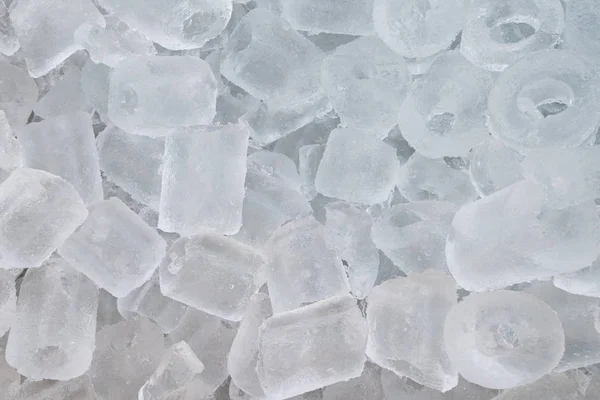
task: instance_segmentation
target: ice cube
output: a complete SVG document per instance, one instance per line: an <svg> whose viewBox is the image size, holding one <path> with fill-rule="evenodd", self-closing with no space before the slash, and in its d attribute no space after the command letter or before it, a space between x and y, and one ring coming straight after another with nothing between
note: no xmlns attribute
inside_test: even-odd
<svg viewBox="0 0 600 400"><path fill-rule="evenodd" d="M361 376L344 382L341 382L325 387L323 391L323 400L383 400L386 398L382 387L381 378L381 368L374 364L367 362L365 365Z"/></svg>
<svg viewBox="0 0 600 400"><path fill-rule="evenodd" d="M565 374L549 374L530 384L519 387L506 390L493 399L496 400L531 400L535 399L578 400L588 399L578 392L578 388L577 383Z"/></svg>
<svg viewBox="0 0 600 400"><path fill-rule="evenodd" d="M19 129L25 125L38 98L38 88L34 80L29 76L27 72L5 61L0 61L0 76L2 76L0 87L2 94L0 98L0 110L4 111L9 124L14 129Z"/></svg>
<svg viewBox="0 0 600 400"><path fill-rule="evenodd" d="M562 357L565 349L565 335L559 317L547 304L528 293L500 290L493 292L471 294L454 306L448 315L444 327L444 338L446 351L452 363L461 375L469 381L488 388L503 389L524 385L533 382L554 369Z"/></svg>
<svg viewBox="0 0 600 400"><path fill-rule="evenodd" d="M8 395L8 400L27 400L31 399L50 400L95 400L96 398L94 391L88 376L84 375L67 381L60 381L44 380L40 381L26 380L15 390Z"/></svg>
<svg viewBox="0 0 600 400"><path fill-rule="evenodd" d="M600 47L600 9L597 8L596 0L584 0L582 1L562 1L566 9L565 18L564 40L567 46L580 54L593 59L597 58Z"/></svg>
<svg viewBox="0 0 600 400"><path fill-rule="evenodd" d="M333 0L327 1L309 0L282 1L281 16L291 24L294 29L302 31L307 31L311 34L324 32L350 35L365 36L374 34L372 15L373 11L373 0Z"/></svg>
<svg viewBox="0 0 600 400"><path fill-rule="evenodd" d="M169 134L171 129L186 126L209 124L215 116L217 85L214 75L208 64L200 58L189 56L171 57L149 56L130 57L118 64L111 74L108 104L108 116L113 123L126 132L151 136L163 136Z"/></svg>
<svg viewBox="0 0 600 400"><path fill-rule="evenodd" d="M101 330L104 326L109 325L114 325L124 320L121 314L118 309L117 304L118 299L105 290L103 289L99 289L98 310L96 327L97 331Z"/></svg>
<svg viewBox="0 0 600 400"><path fill-rule="evenodd" d="M8 269L37 267L53 253L75 230L85 219L88 213L83 202L75 190L69 183L58 177L47 172L24 168L14 170L0 185L0 224L3 228L2 237L0 244L0 268Z"/></svg>
<svg viewBox="0 0 600 400"><path fill-rule="evenodd" d="M94 109L102 118L105 122L109 122L107 117L110 80L112 69L103 64L96 64L89 60L82 69L81 74L81 87L88 101Z"/></svg>
<svg viewBox="0 0 600 400"><path fill-rule="evenodd" d="M273 316L266 320L259 329L259 351L257 371L262 388L268 397L286 398L297 395L342 381L360 377L365 361L365 347L367 336L367 327L354 298L346 296L327 299L292 311Z"/></svg>
<svg viewBox="0 0 600 400"><path fill-rule="evenodd" d="M351 202L367 204L374 204L384 202L393 190L397 180L399 164L394 149L378 139L360 131L348 128L338 128L331 132L315 180L315 186L318 192L328 197L332 197Z"/></svg>
<svg viewBox="0 0 600 400"><path fill-rule="evenodd" d="M73 69L66 72L62 79L58 80L42 98L38 101L33 110L37 116L47 119L59 116L59 115L78 111L83 111L91 115L92 107L89 103L82 89L81 78L81 71L77 69Z"/></svg>
<svg viewBox="0 0 600 400"><path fill-rule="evenodd" d="M600 259L597 259L589 266L574 272L559 274L554 277L554 285L561 289L574 294L593 297L600 297Z"/></svg>
<svg viewBox="0 0 600 400"><path fill-rule="evenodd" d="M303 193L308 200L313 200L318 194L315 187L315 179L317 171L326 146L319 144L310 145L302 146L298 151L298 169L300 177L303 183L301 188Z"/></svg>
<svg viewBox="0 0 600 400"><path fill-rule="evenodd" d="M22 157L22 149L19 141L15 138L4 111L0 110L0 182L9 175L11 171L22 166L23 162Z"/></svg>
<svg viewBox="0 0 600 400"><path fill-rule="evenodd" d="M81 227L62 244L57 252L76 269L82 272L98 285L117 297L122 297L149 280L165 254L166 243L155 230L151 228L136 214L118 199L113 197L93 204L89 209L90 214Z"/></svg>
<svg viewBox="0 0 600 400"><path fill-rule="evenodd" d="M11 56L15 54L19 48L20 44L15 32L10 16L9 10L10 4L5 1L0 1L0 52L7 56Z"/></svg>
<svg viewBox="0 0 600 400"><path fill-rule="evenodd" d="M73 269L61 258L51 258L41 268L29 269L26 273L20 288L17 305L16 318L11 327L6 350L6 361L21 374L33 380L47 379L68 380L84 374L90 366L95 345L96 317L98 302L98 289L88 278Z"/></svg>
<svg viewBox="0 0 600 400"><path fill-rule="evenodd" d="M221 318L234 321L240 321L251 298L266 281L266 258L254 248L228 237L212 233L202 233L193 236L180 238L172 244L160 266L160 286L163 294L190 306Z"/></svg>
<svg viewBox="0 0 600 400"><path fill-rule="evenodd" d="M182 235L191 235L204 231L213 231L225 234L234 234L239 231L242 221L242 207L244 196L244 180L246 176L246 158L249 134L249 127L241 123L204 129L200 128L181 129L166 139L162 180L162 188L159 211L159 228L164 231L178 233Z"/></svg>
<svg viewBox="0 0 600 400"><path fill-rule="evenodd" d="M446 354L442 332L446 316L456 301L457 297L453 280L442 272L433 270L428 270L419 274L414 274L407 278L398 278L389 280L374 288L368 298L367 319L369 326L369 338L366 351L367 356L374 362L385 368L390 369L400 376L405 376L421 384L443 392L450 390L457 385L458 375Z"/></svg>
<svg viewBox="0 0 600 400"><path fill-rule="evenodd" d="M15 369L11 367L6 363L5 354L5 349L3 345L0 345L0 384L4 391L4 396L7 397L11 400L13 399L9 397L9 393L14 396L12 392L13 389L17 389L20 385L21 381L21 376Z"/></svg>
<svg viewBox="0 0 600 400"><path fill-rule="evenodd" d="M6 270L0 269L0 337L2 337L10 328L16 316L16 303L17 299L16 292L15 280L22 270L16 269Z"/></svg>
<svg viewBox="0 0 600 400"><path fill-rule="evenodd" d="M62 115L39 122L26 125L19 133L19 140L22 146L25 166L46 171L59 176L71 184L78 192L81 197L88 206L103 199L103 196L97 150L93 133L90 115L83 112L76 112Z"/></svg>

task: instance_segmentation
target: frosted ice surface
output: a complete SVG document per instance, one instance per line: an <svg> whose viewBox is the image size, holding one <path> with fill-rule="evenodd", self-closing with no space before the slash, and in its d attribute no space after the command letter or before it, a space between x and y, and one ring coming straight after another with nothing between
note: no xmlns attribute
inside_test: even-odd
<svg viewBox="0 0 600 400"><path fill-rule="evenodd" d="M376 220L373 226L371 235L376 246L401 270L408 275L430 269L435 269L446 272L445 247L446 239L450 230L451 222L457 207L452 203L437 201L423 201L403 204L397 204L383 212L380 218Z"/></svg>
<svg viewBox="0 0 600 400"><path fill-rule="evenodd" d="M158 227L166 232L176 232L182 235L191 235L204 231L213 231L225 234L234 234L239 231L242 221L242 207L244 196L244 180L246 176L246 155L248 146L249 130L247 125L241 123L205 129L199 128L181 129L166 139Z"/></svg>
<svg viewBox="0 0 600 400"><path fill-rule="evenodd" d="M384 400L385 397L381 381L381 368L369 362L366 362L361 376L344 382L341 382L325 387L323 391L323 400Z"/></svg>
<svg viewBox="0 0 600 400"><path fill-rule="evenodd" d="M398 110L406 97L407 89L411 82L406 63L402 57L391 50L379 39L375 37L362 37L339 47L324 60L322 67L322 81L327 95L344 126L364 131L379 138L384 138L398 121Z"/></svg>
<svg viewBox="0 0 600 400"><path fill-rule="evenodd" d="M313 200L318 194L315 187L315 180L318 168L324 152L325 150L325 145L316 144L302 146L298 151L298 172L303 183L301 188L302 192L308 200Z"/></svg>
<svg viewBox="0 0 600 400"><path fill-rule="evenodd" d="M20 288L17 305L16 317L10 331L6 351L7 362L25 376L33 380L47 379L68 380L84 374L90 366L95 345L96 317L98 302L98 289L88 278L73 269L61 258L51 258L40 268L29 269L26 273Z"/></svg>
<svg viewBox="0 0 600 400"><path fill-rule="evenodd" d="M0 337L2 337L10 328L16 316L16 304L17 298L16 293L15 280L21 271L22 270L16 269L6 270L0 269Z"/></svg>
<svg viewBox="0 0 600 400"><path fill-rule="evenodd" d="M0 185L0 224L3 228L0 243L0 268L8 269L37 267L53 253L75 230L85 219L88 213L84 204L74 188L64 180L47 172L31 169L21 168L15 170Z"/></svg>
<svg viewBox="0 0 600 400"><path fill-rule="evenodd" d="M577 383L565 374L550 374L541 378L537 381L533 383L504 391L492 400L531 400L535 399L560 400L582 400L587 399L578 390Z"/></svg>
<svg viewBox="0 0 600 400"><path fill-rule="evenodd" d="M198 358L186 342L182 341L173 345L165 352L159 365L156 370L148 380L140 389L138 393L138 400L158 400L175 398L183 400L188 399L199 399L201 394L195 390L194 384L204 369L204 365Z"/></svg>
<svg viewBox="0 0 600 400"><path fill-rule="evenodd" d="M128 400L135 399L140 388L156 369L164 352L164 337L158 326L143 317L132 321L125 321L105 327L97 333L96 344L92 364L88 373L93 385L97 400Z"/></svg>
<svg viewBox="0 0 600 400"><path fill-rule="evenodd" d="M21 376L15 369L11 367L6 363L5 354L5 349L3 345L0 345L0 386L5 390L4 396L8 397L9 392L13 396L13 391L19 388L21 381Z"/></svg>
<svg viewBox="0 0 600 400"><path fill-rule="evenodd" d="M35 114L45 119L56 117L62 114L78 111L83 111L91 113L92 108L88 101L82 88L81 79L81 72L77 69L71 69L58 81L50 89L37 103L34 108Z"/></svg>
<svg viewBox="0 0 600 400"><path fill-rule="evenodd" d="M352 292L356 298L362 299L366 297L373 287L378 274L379 266L379 254L371 238L371 229L373 221L370 215L365 211L343 202L334 202L326 205L325 239L328 246L335 250L339 257L346 262L346 271Z"/></svg>
<svg viewBox="0 0 600 400"><path fill-rule="evenodd" d="M365 361L365 347L367 336L367 327L354 298L346 296L327 299L292 311L276 315L266 320L259 329L259 354L257 370L261 385L267 396L285 398L301 394L328 385L358 377L361 375Z"/></svg>
<svg viewBox="0 0 600 400"><path fill-rule="evenodd" d="M376 33L392 50L405 57L416 58L426 57L434 54L449 47L463 27L465 17L470 4L469 0L419 0L407 2L400 2L393 0L375 0L373 16Z"/></svg>
<svg viewBox="0 0 600 400"><path fill-rule="evenodd" d="M489 95L488 104L488 126L492 134L509 146L521 152L552 148L575 147L586 141L591 135L596 133L600 112L593 104L600 98L600 81L592 66L572 53L562 50L544 50L526 56L501 73Z"/></svg>
<svg viewBox="0 0 600 400"><path fill-rule="evenodd" d="M98 285L117 297L122 297L149 280L165 254L166 243L156 231L143 222L141 218L127 207L122 201L115 197L92 204L89 208L89 216L80 228L63 243L57 252L76 269L82 272Z"/></svg>
<svg viewBox="0 0 600 400"><path fill-rule="evenodd" d="M98 309L97 318L96 329L97 331L101 330L104 326L109 325L113 325L124 320L118 309L117 304L117 298L116 298L104 289L99 289Z"/></svg>
<svg viewBox="0 0 600 400"><path fill-rule="evenodd" d="M410 201L436 200L454 203L458 205L468 203L476 199L478 196L467 174L459 170L453 169L442 160L438 159L429 159L415 152L400 169L397 187L401 194Z"/></svg>
<svg viewBox="0 0 600 400"><path fill-rule="evenodd" d="M302 31L307 31L311 34L322 33L320 32L365 36L374 34L372 15L373 11L373 0L331 0L327 1L315 0L291 0L281 2L281 16L288 21L294 29Z"/></svg>
<svg viewBox="0 0 600 400"><path fill-rule="evenodd" d="M488 134L486 123L487 96L494 81L492 74L475 66L468 61L457 51L451 51L437 58L425 74L412 85L399 113L398 120L399 127L404 137L412 147L422 155L433 158L439 158L445 156L465 156L473 146L487 138Z"/></svg>
<svg viewBox="0 0 600 400"><path fill-rule="evenodd" d="M128 58L118 64L111 74L108 104L108 117L113 123L126 132L151 136L163 136L169 134L170 130L178 127L210 124L216 113L217 83L210 66L202 59L190 56L171 57L153 56L140 56Z"/></svg>
<svg viewBox="0 0 600 400"><path fill-rule="evenodd" d="M369 327L369 336L366 353L371 360L381 366L391 370L400 376L405 376L423 385L445 392L457 385L458 377L455 367L451 364L444 348L444 340L442 332L446 316L457 300L455 285L451 278L439 271L428 270L420 274L414 274L407 278L397 278L389 280L374 288L368 298L367 319Z"/></svg>
<svg viewBox="0 0 600 400"><path fill-rule="evenodd" d="M97 150L90 115L83 112L76 112L62 115L39 122L29 124L20 130L18 135L23 151L24 164L28 167L43 170L59 176L67 181L76 189L87 206L103 199L100 171Z"/></svg>
<svg viewBox="0 0 600 400"><path fill-rule="evenodd" d="M43 381L26 380L18 387L9 393L8 400L28 400L32 399L49 400L95 400L96 396L90 381L88 377L86 375L66 381L41 380Z"/></svg>
<svg viewBox="0 0 600 400"><path fill-rule="evenodd" d="M351 202L367 204L374 204L384 202L393 190L397 180L399 164L394 149L378 139L358 130L347 128L339 128L332 131L328 139L326 148L319 166L315 180L315 186L318 192L328 197L332 197Z"/></svg>
<svg viewBox="0 0 600 400"><path fill-rule="evenodd" d="M469 9L461 39L460 49L467 59L477 66L494 71L501 71L529 53L552 48L559 40L565 24L563 7L560 0L475 0Z"/></svg>
<svg viewBox="0 0 600 400"><path fill-rule="evenodd" d="M143 1L99 0L100 4L132 28L138 30L151 40L168 49L177 50L182 50L198 48L221 33L231 18L232 8L232 0L172 0L168 1L158 0Z"/></svg>
<svg viewBox="0 0 600 400"><path fill-rule="evenodd" d="M272 306L275 313L291 310L298 307L331 297L345 294L350 291L349 285L341 259L335 251L328 247L325 237L325 228L321 225L311 216L306 216L292 221L284 225L273 234L267 245L267 253L269 257L269 267L267 279Z"/></svg>
<svg viewBox="0 0 600 400"><path fill-rule="evenodd" d="M11 56L15 54L19 48L20 44L18 39L15 33L14 28L12 22L10 18L9 9L10 4L4 0L0 2L0 52L7 56Z"/></svg>
<svg viewBox="0 0 600 400"><path fill-rule="evenodd" d="M107 114L108 112L108 104L110 80L112 69L103 64L96 64L89 60L83 67L81 73L81 88L85 95L87 100L95 111L99 113L105 122L108 122Z"/></svg>
<svg viewBox="0 0 600 400"><path fill-rule="evenodd" d="M338 126L340 122L335 113L330 113L320 118L316 119L305 126L281 138L274 144L273 151L284 154L299 165L299 151L302 146L318 144L325 144L330 133L334 129Z"/></svg>
<svg viewBox="0 0 600 400"><path fill-rule="evenodd" d="M161 190L163 158L165 147L165 139L160 137L151 137L129 134L116 127L108 127L98 135L97 140L100 168L110 180L125 190L135 199L149 206L155 210L159 210Z"/></svg>
<svg viewBox="0 0 600 400"><path fill-rule="evenodd" d="M471 382L488 388L503 389L524 385L533 382L554 369L562 357L565 349L565 335L559 317L549 306L532 295L525 293L501 290L493 292L471 294L453 307L446 319L444 330L445 347L452 364L464 378Z"/></svg>
<svg viewBox="0 0 600 400"><path fill-rule="evenodd" d="M0 110L0 181L6 178L13 169L21 167L23 163L22 156L22 149L20 143L14 136L13 131L10 126L8 120L4 111Z"/></svg>
<svg viewBox="0 0 600 400"><path fill-rule="evenodd" d="M595 204L591 201L561 209L550 209L542 193L529 181L520 181L478 201L463 206L456 214L452 223L452 230L446 243L446 255L448 268L460 286L471 291L481 291L501 288L517 283L549 278L559 273L572 272L590 265L595 260L599 250L598 243L599 223Z"/></svg>
<svg viewBox="0 0 600 400"><path fill-rule="evenodd" d="M0 97L0 110L4 111L9 124L14 129L18 129L25 125L38 98L38 88L34 80L28 74L28 73L20 68L0 60L0 75L2 79L0 86L0 90L2 94Z"/></svg>
<svg viewBox="0 0 600 400"><path fill-rule="evenodd" d="M19 0L10 11L10 16L31 76L35 78L44 75L56 67L74 53L82 48L75 42L74 33L81 24L88 23L104 27L106 22L91 0Z"/></svg>
<svg viewBox="0 0 600 400"><path fill-rule="evenodd" d="M258 358L258 334L260 325L268 318L272 316L272 310L269 298L266 294L258 292L251 300L247 308L228 356L228 371L232 379L236 386L252 396L260 397L264 397L264 393L260 385L256 369Z"/></svg>
<svg viewBox="0 0 600 400"><path fill-rule="evenodd" d="M596 0L590 0L572 1L565 1L566 5L564 39L568 47L587 57L593 58L597 58L600 47L600 11Z"/></svg>
<svg viewBox="0 0 600 400"><path fill-rule="evenodd" d="M561 289L574 294L595 297L600 297L600 260L596 259L590 266L570 273L559 274L554 277L554 285Z"/></svg>
<svg viewBox="0 0 600 400"><path fill-rule="evenodd" d="M255 249L231 238L214 233L202 233L193 236L180 238L172 244L160 266L160 284L162 293L167 296L205 312L227 320L240 321L251 298L266 281L266 258Z"/></svg>

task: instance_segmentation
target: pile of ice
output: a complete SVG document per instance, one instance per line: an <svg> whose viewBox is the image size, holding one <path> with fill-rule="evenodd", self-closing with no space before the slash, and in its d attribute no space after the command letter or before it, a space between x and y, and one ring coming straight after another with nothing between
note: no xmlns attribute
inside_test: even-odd
<svg viewBox="0 0 600 400"><path fill-rule="evenodd" d="M600 0L0 0L0 400L596 400L600 399L600 140Z"/></svg>

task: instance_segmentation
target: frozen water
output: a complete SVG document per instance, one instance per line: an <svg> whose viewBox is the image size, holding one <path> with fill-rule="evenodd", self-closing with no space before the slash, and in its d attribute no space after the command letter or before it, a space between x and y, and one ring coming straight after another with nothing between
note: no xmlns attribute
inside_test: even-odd
<svg viewBox="0 0 600 400"><path fill-rule="evenodd" d="M362 299L366 297L373 287L378 274L379 266L379 254L371 238L371 228L373 224L371 216L365 211L343 202L334 202L326 205L325 239L329 247L335 250L337 254L346 264L346 273L349 279L351 290L355 297Z"/></svg>
<svg viewBox="0 0 600 400"><path fill-rule="evenodd" d="M540 279L547 279L559 273L572 272L590 265L595 260L599 250L598 237L600 228L595 204L591 201L561 209L553 209L549 207L542 193L529 181L520 181L478 201L463 206L456 214L452 223L452 230L445 245L448 268L460 286L471 291L481 291L502 288L512 284Z"/></svg>
<svg viewBox="0 0 600 400"><path fill-rule="evenodd" d="M281 2L281 16L288 21L294 29L302 31L307 31L311 34L321 33L322 32L365 36L374 34L372 15L373 11L373 0L331 0L327 1L315 0L291 0Z"/></svg>
<svg viewBox="0 0 600 400"><path fill-rule="evenodd" d="M560 0L475 0L469 9L461 39L460 49L467 59L477 66L494 71L501 71L529 53L552 48L558 41L565 25L563 7Z"/></svg>
<svg viewBox="0 0 600 400"><path fill-rule="evenodd" d="M31 76L35 78L44 75L56 67L74 53L81 48L75 41L74 34L78 27L84 23L94 24L104 27L106 22L91 0L19 0L10 11L10 16Z"/></svg>
<svg viewBox="0 0 600 400"><path fill-rule="evenodd" d="M15 282L16 277L20 274L21 270L17 269L5 270L0 268L0 337L2 337L10 328L16 316L16 302L17 300Z"/></svg>
<svg viewBox="0 0 600 400"><path fill-rule="evenodd" d="M537 381L523 386L503 391L503 392L493 399L496 400L531 400L535 399L562 400L582 400L587 399L578 390L577 383L565 374L550 374L541 378Z"/></svg>
<svg viewBox="0 0 600 400"><path fill-rule="evenodd" d="M575 147L583 143L596 132L600 115L600 110L593 105L600 97L600 82L597 74L589 64L572 53L562 50L543 50L526 56L506 70L500 75L490 93L488 101L488 125L491 133L507 145L521 152L552 148Z"/></svg>
<svg viewBox="0 0 600 400"><path fill-rule="evenodd" d="M0 384L4 391L3 396L6 398L9 394L14 396L13 391L19 388L21 381L21 376L16 370L11 367L6 363L5 354L5 350L4 345L0 345Z"/></svg>
<svg viewBox="0 0 600 400"><path fill-rule="evenodd" d="M412 85L406 99L402 105L398 119L399 127L405 139L416 151L425 156L433 158L448 156L465 156L473 146L486 139L488 135L485 113L487 108L487 96L494 81L493 74L475 66L468 61L457 51L451 51L437 58L425 74Z"/></svg>
<svg viewBox="0 0 600 400"><path fill-rule="evenodd" d="M250 395L258 397L264 397L264 393L260 385L256 369L258 358L258 334L260 325L268 318L272 316L272 310L269 298L265 293L257 293L251 300L247 308L237 334L232 344L228 359L228 370L235 385Z"/></svg>
<svg viewBox="0 0 600 400"><path fill-rule="evenodd" d="M87 100L95 111L99 113L104 121L108 122L107 114L108 112L108 104L110 80L112 69L103 64L96 64L89 60L83 67L81 73L81 88L85 95Z"/></svg>
<svg viewBox="0 0 600 400"><path fill-rule="evenodd" d="M66 381L41 380L43 381L24 380L20 386L14 388L14 390L9 390L8 396L8 400L29 400L33 399L48 400L96 400L96 396L90 381L86 375Z"/></svg>
<svg viewBox="0 0 600 400"><path fill-rule="evenodd" d="M574 294L595 297L600 297L600 259L596 259L591 265L587 267L574 272L559 274L554 277L554 285L561 289Z"/></svg>
<svg viewBox="0 0 600 400"><path fill-rule="evenodd" d="M98 304L98 290L88 278L73 269L61 258L51 258L40 268L29 269L26 273L20 288L17 305L16 317L10 331L6 352L7 362L21 374L33 380L47 379L68 380L84 374L90 366L95 345L96 323L96 316Z"/></svg>
<svg viewBox="0 0 600 400"><path fill-rule="evenodd" d="M281 138L274 144L273 151L279 153L284 154L299 165L299 152L300 148L306 145L312 145L316 144L323 145L325 144L330 133L334 129L338 126L340 122L339 118L333 112L315 120L303 127L293 132L286 136Z"/></svg>
<svg viewBox="0 0 600 400"><path fill-rule="evenodd" d="M182 235L192 235L206 230L226 234L234 234L239 231L242 221L242 207L244 196L244 180L246 176L246 155L248 146L249 130L247 125L241 123L205 129L199 128L181 129L166 139L159 213L159 229L169 232L176 232Z"/></svg>
<svg viewBox="0 0 600 400"><path fill-rule="evenodd" d="M468 203L475 200L478 196L467 174L460 170L453 169L442 160L438 159L436 160L427 158L415 152L400 169L397 187L401 194L410 201L436 200L454 203L458 205Z"/></svg>
<svg viewBox="0 0 600 400"><path fill-rule="evenodd" d="M118 64L111 74L108 104L108 116L113 123L126 132L151 136L163 136L169 134L170 130L178 127L209 124L216 114L217 83L210 66L202 59L190 56L171 57L153 56L140 56L128 58Z"/></svg>
<svg viewBox="0 0 600 400"><path fill-rule="evenodd" d="M204 366L186 342L182 341L171 346L165 353L157 369L140 389L138 395L138 400L146 400L179 399L183 400L188 399L199 398L200 393L195 393L194 384L204 369Z"/></svg>
<svg viewBox="0 0 600 400"><path fill-rule="evenodd" d="M457 208L453 203L437 201L422 201L396 205L384 211L380 218L375 221L372 230L372 238L375 245L401 270L408 275L431 269L446 271L445 248L446 239L450 230L450 225Z"/></svg>
<svg viewBox="0 0 600 400"><path fill-rule="evenodd" d="M319 165L326 147L326 145L316 144L302 146L298 151L298 172L303 183L301 190L308 200L313 200L318 194L315 187L315 180Z"/></svg>
<svg viewBox="0 0 600 400"><path fill-rule="evenodd" d="M144 318L140 318L132 321L125 321L105 327L97 334L93 360L88 375L91 379L97 400L128 400L135 399L140 388L152 374L159 364L164 351L164 340L162 332L155 324Z"/></svg>
<svg viewBox="0 0 600 400"><path fill-rule="evenodd" d="M116 127L108 127L98 135L97 140L100 168L110 180L118 185L130 194L135 199L155 210L159 209L160 202L163 158L165 147L165 142L164 138L151 137L129 134Z"/></svg>
<svg viewBox="0 0 600 400"><path fill-rule="evenodd" d="M122 201L114 197L96 203L90 206L88 217L81 227L62 244L57 252L76 269L82 272L98 285L117 297L122 297L149 280L165 254L166 243L158 233L143 222L141 218L127 207Z"/></svg>
<svg viewBox="0 0 600 400"><path fill-rule="evenodd" d="M375 0L373 16L376 33L392 50L405 57L414 58L420 58L430 56L449 47L463 27L468 8L472 4L467 0L418 0L409 2L390 0Z"/></svg>
<svg viewBox="0 0 600 400"><path fill-rule="evenodd" d="M37 267L53 253L75 230L85 219L88 213L83 202L73 187L61 178L43 171L22 168L14 170L0 185L0 226L2 226L2 240L0 240L0 268L8 269Z"/></svg>
<svg viewBox="0 0 600 400"><path fill-rule="evenodd" d="M104 289L99 289L98 310L96 327L97 331L101 330L104 326L109 325L113 325L124 320L118 309L117 304L117 298L116 298Z"/></svg>
<svg viewBox="0 0 600 400"><path fill-rule="evenodd" d="M89 104L85 94L82 89L81 78L81 72L77 69L71 69L65 73L65 75L52 86L48 92L38 101L33 110L37 116L47 119L59 116L59 115L78 111L83 111L91 114L92 106Z"/></svg>
<svg viewBox="0 0 600 400"><path fill-rule="evenodd" d="M27 72L5 61L0 60L0 76L2 76L0 83L0 110L4 111L10 125L14 129L18 129L25 125L38 98L38 88L34 80L29 76Z"/></svg>
<svg viewBox="0 0 600 400"><path fill-rule="evenodd" d="M310 215L290 222L284 225L273 234L267 246L267 251L269 258L269 267L267 280L271 302L275 313L292 310L301 306L331 297L345 294L350 291L349 284L341 260L334 250L328 247L325 237L325 228L321 225Z"/></svg>
<svg viewBox="0 0 600 400"><path fill-rule="evenodd" d="M375 37L362 37L339 47L324 60L322 68L322 79L325 90L335 110L340 117L342 124L350 128L354 128L379 138L385 138L389 132L398 120L398 111L406 96L408 86L411 82L406 63L402 57L389 49L382 41Z"/></svg>
<svg viewBox="0 0 600 400"><path fill-rule="evenodd" d="M570 0L565 2L566 6L564 39L568 47L587 57L593 58L597 58L600 50L600 10L597 6L597 0L582 0L574 1Z"/></svg>
<svg viewBox="0 0 600 400"><path fill-rule="evenodd" d="M381 368L369 362L366 362L361 376L344 382L340 382L324 388L323 393L323 400L384 400L385 397L381 381Z"/></svg>
<svg viewBox="0 0 600 400"><path fill-rule="evenodd" d="M28 167L43 170L59 176L71 184L78 192L81 197L88 206L103 199L100 171L98 161L98 157L90 115L82 112L75 112L62 115L39 122L29 124L20 130L18 135L23 151L24 165Z"/></svg>
<svg viewBox="0 0 600 400"><path fill-rule="evenodd" d="M354 298L346 295L325 300L291 311L274 316L266 320L259 329L259 355L257 369L259 380L266 395L284 399L329 385L361 376L365 360L365 347L367 336L367 327Z"/></svg>
<svg viewBox="0 0 600 400"><path fill-rule="evenodd" d="M129 1L113 0L99 0L100 4L132 28L138 30L151 40L168 49L177 50L182 50L198 48L221 33L231 18L232 0L171 0L167 1L159 0L144 1L140 0Z"/></svg>
<svg viewBox="0 0 600 400"><path fill-rule="evenodd" d="M445 392L457 385L458 376L455 368L450 362L446 354L442 332L446 316L456 301L457 297L454 283L451 278L439 271L428 270L420 274L414 274L407 278L398 278L389 280L374 288L368 298L367 319L369 327L369 337L366 352L369 359L383 367L391 370L400 376L405 376L423 385Z"/></svg>
<svg viewBox="0 0 600 400"><path fill-rule="evenodd" d="M172 244L160 266L160 283L162 294L210 314L229 320L240 321L251 298L266 281L266 258L255 249L228 237L213 233L202 233L193 236L180 238Z"/></svg>
<svg viewBox="0 0 600 400"><path fill-rule="evenodd" d="M523 385L533 382L554 369L562 357L565 349L565 335L559 317L549 306L532 295L525 293L501 290L494 292L471 294L453 307L446 319L444 330L445 348L452 363L462 376L469 381L488 388L505 389Z"/></svg>
<svg viewBox="0 0 600 400"><path fill-rule="evenodd" d="M326 148L319 166L315 180L315 186L317 191L327 197L332 197L351 202L367 204L374 204L384 202L393 190L397 180L399 164L394 149L378 139L358 130L347 128L339 128L332 131L328 139Z"/></svg>
<svg viewBox="0 0 600 400"><path fill-rule="evenodd" d="M22 166L23 162L22 157L22 149L19 141L15 138L4 111L0 110L0 181L4 180L9 175L11 171Z"/></svg>
<svg viewBox="0 0 600 400"><path fill-rule="evenodd" d="M0 1L0 52L7 56L11 56L15 54L19 48L20 44L15 32L12 22L10 18L9 9L10 4L4 0Z"/></svg>

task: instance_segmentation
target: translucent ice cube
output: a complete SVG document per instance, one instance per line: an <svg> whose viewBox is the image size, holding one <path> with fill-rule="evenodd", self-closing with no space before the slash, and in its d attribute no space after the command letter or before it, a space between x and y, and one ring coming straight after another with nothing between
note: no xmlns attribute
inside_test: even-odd
<svg viewBox="0 0 600 400"><path fill-rule="evenodd" d="M10 18L9 8L10 4L5 1L0 1L0 50L4 55L11 56L16 53L20 46L20 44L15 32L12 22Z"/></svg>
<svg viewBox="0 0 600 400"><path fill-rule="evenodd" d="M10 328L16 316L16 302L17 300L15 282L16 277L20 274L21 270L17 269L6 270L0 269L0 337L2 337Z"/></svg>
<svg viewBox="0 0 600 400"><path fill-rule="evenodd" d="M596 259L590 266L570 273L559 274L554 277L554 285L561 289L574 294L595 297L600 297L600 259Z"/></svg>
<svg viewBox="0 0 600 400"><path fill-rule="evenodd" d="M385 397L381 382L381 368L367 361L360 377L354 378L344 382L341 382L325 387L323 391L323 400L362 400L366 399L373 400L384 400Z"/></svg>
<svg viewBox="0 0 600 400"><path fill-rule="evenodd" d="M19 141L15 138L4 111L0 110L0 181L7 177L12 170L22 166L23 162L22 157L22 149Z"/></svg>
<svg viewBox="0 0 600 400"><path fill-rule="evenodd" d="M14 129L18 129L25 125L38 98L38 88L34 80L29 76L27 72L5 61L0 61L0 75L2 79L0 82L0 90L2 95L0 97L0 110L4 111L10 125Z"/></svg>
<svg viewBox="0 0 600 400"><path fill-rule="evenodd" d="M372 15L373 11L373 0L335 0L330 1L308 0L282 1L281 16L289 22L295 30L306 31L312 34L323 32L365 36L374 34Z"/></svg>
<svg viewBox="0 0 600 400"><path fill-rule="evenodd" d="M64 76L53 85L50 89L37 103L34 108L35 114L45 119L56 117L62 114L79 111L83 111L91 114L92 107L88 102L85 94L82 89L81 78L81 71L75 68L66 72Z"/></svg>

